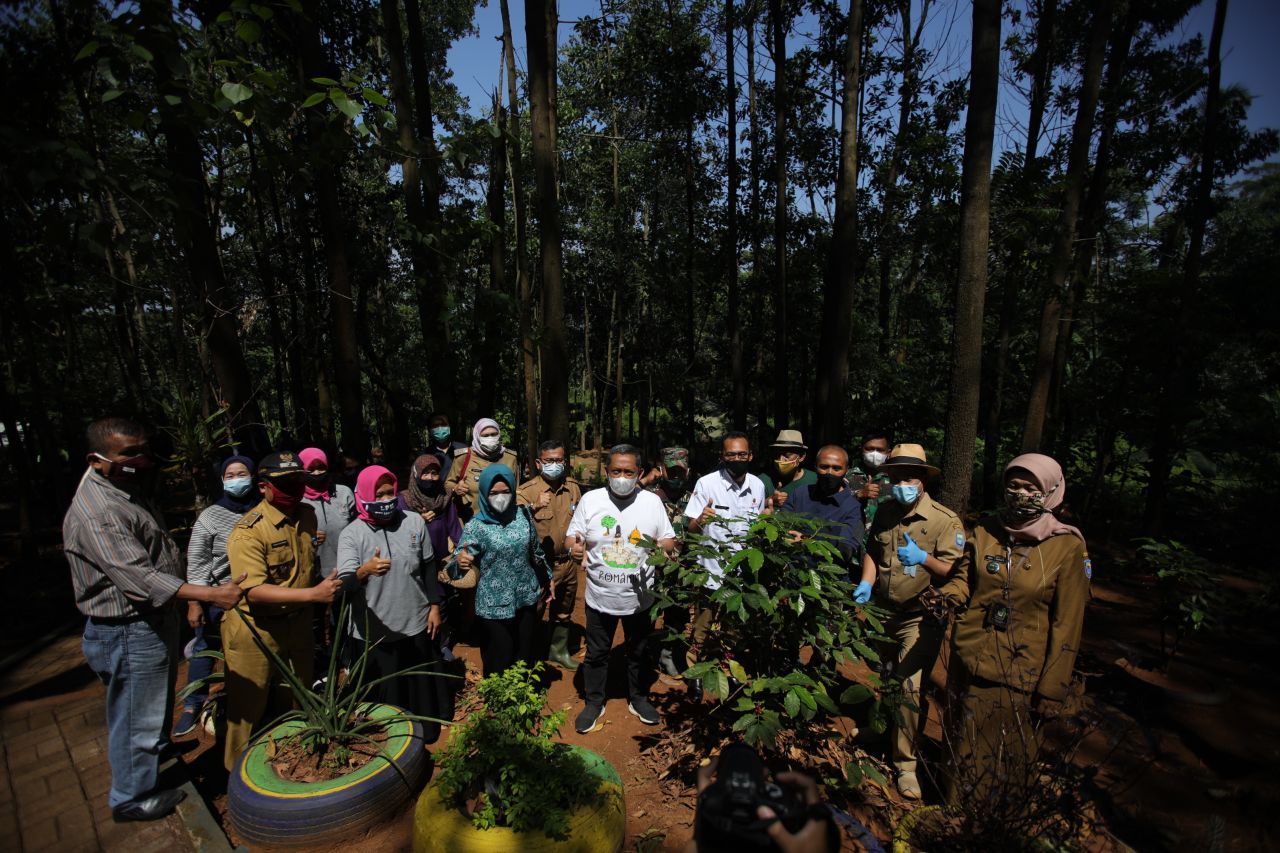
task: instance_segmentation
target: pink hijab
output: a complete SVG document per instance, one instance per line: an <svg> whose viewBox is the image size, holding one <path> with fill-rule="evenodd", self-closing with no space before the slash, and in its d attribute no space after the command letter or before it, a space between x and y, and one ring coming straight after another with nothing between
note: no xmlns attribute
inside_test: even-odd
<svg viewBox="0 0 1280 853"><path fill-rule="evenodd" d="M500 446L495 455L491 456L487 455L480 445L480 437L483 430L493 427L499 429L499 436L501 436L501 427L496 421L490 418L481 418L473 425L471 449L473 453L483 458L491 461L501 458L506 447Z"/></svg>
<svg viewBox="0 0 1280 853"><path fill-rule="evenodd" d="M1044 506L1046 511L1032 520L1012 527L1003 517L1000 522L1013 539L1038 543L1058 534L1069 533L1078 537L1082 543L1086 541L1079 529L1061 521L1053 514L1053 509L1060 505L1064 498L1066 486L1062 469L1059 463L1047 455L1036 453L1028 453L1017 456L1007 464L1004 473L1006 478L1012 469L1019 468L1027 471L1045 494Z"/></svg>
<svg viewBox="0 0 1280 853"><path fill-rule="evenodd" d="M297 454L305 470L312 462L317 460L322 461L327 469L329 464L327 457L323 450L315 447L310 447L304 449ZM318 490L307 484L304 490L304 499L319 500L327 502L331 499L330 489Z"/></svg>
<svg viewBox="0 0 1280 853"><path fill-rule="evenodd" d="M355 491L356 505L358 517L371 525L377 525L378 521L370 516L365 507L366 502L372 502L376 501L377 484L385 477L390 479L397 495L398 493L398 481L394 474L388 469L382 466L373 465L363 469L358 476Z"/></svg>

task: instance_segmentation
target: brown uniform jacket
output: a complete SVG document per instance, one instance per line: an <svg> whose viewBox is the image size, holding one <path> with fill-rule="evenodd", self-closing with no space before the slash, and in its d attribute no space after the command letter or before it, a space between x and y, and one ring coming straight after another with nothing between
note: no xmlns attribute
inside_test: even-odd
<svg viewBox="0 0 1280 853"><path fill-rule="evenodd" d="M475 501L478 490L478 481L480 473L490 465L500 463L509 467L515 475L518 484L520 475L515 453L507 448L498 460L488 460L473 452L470 447L462 447L454 451L454 458L445 485L446 491L451 494L463 476L469 488L467 493L459 499L459 509L464 521L473 515L476 507Z"/></svg>
<svg viewBox="0 0 1280 853"><path fill-rule="evenodd" d="M1080 641L1084 610L1089 594L1086 545L1073 534L1059 534L1039 543L1013 543L995 516L982 519L975 528L958 566L964 573L946 593L959 592L962 586L970 590L967 607L959 613L954 627L952 661L959 660L972 675L1030 693L1061 701L1067 693ZM1008 607L1008 629L1001 631L991 625L990 611L1002 603Z"/></svg>
<svg viewBox="0 0 1280 853"><path fill-rule="evenodd" d="M533 516L544 554L558 563L569 558L563 547L569 524L577 505L581 499L581 489L579 484L571 478L566 477L556 486L552 486L539 474L519 487L517 491L517 504L529 506L533 511ZM539 508L537 504L541 495L550 489L553 497L547 506Z"/></svg>
<svg viewBox="0 0 1280 853"><path fill-rule="evenodd" d="M291 518L267 501L262 501L242 517L228 536L227 548L232 579L248 575L239 585L246 592L261 584L270 583L289 588L306 588L315 584L315 540L318 520L311 506L300 502ZM299 604L280 605L245 602L241 608L254 618L284 616L307 606Z"/></svg>
<svg viewBox="0 0 1280 853"><path fill-rule="evenodd" d="M926 492L910 510L896 501L885 502L878 509L866 540L867 553L877 565L877 575L874 592L877 603L908 611L913 602L931 583L938 587L950 581L934 580L932 574L922 565L916 567L915 577L907 576L899 559L897 549L905 545L908 534L916 544L940 561L951 563L957 561L964 551L965 539L962 525L955 512L933 500ZM955 578L957 571L954 565L950 578Z"/></svg>

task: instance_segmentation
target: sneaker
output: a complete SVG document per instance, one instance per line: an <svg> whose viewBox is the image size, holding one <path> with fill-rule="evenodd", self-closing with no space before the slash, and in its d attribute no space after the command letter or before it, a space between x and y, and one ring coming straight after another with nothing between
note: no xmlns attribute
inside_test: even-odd
<svg viewBox="0 0 1280 853"><path fill-rule="evenodd" d="M577 733L584 734L591 732L597 728L601 719L604 715L604 706L588 703L580 713L576 719L575 726Z"/></svg>
<svg viewBox="0 0 1280 853"><path fill-rule="evenodd" d="M660 723L660 718L657 711L652 705L647 698L641 697L635 697L630 700L628 704L629 712L636 717L643 723L647 725L656 725Z"/></svg>
<svg viewBox="0 0 1280 853"><path fill-rule="evenodd" d="M198 716L195 710L187 708L185 709L174 727L172 737L184 737L191 734L195 731L198 723Z"/></svg>
<svg viewBox="0 0 1280 853"><path fill-rule="evenodd" d="M920 800L922 796L922 792L915 771L904 771L899 774L897 781L897 786L900 793L905 799L912 800Z"/></svg>

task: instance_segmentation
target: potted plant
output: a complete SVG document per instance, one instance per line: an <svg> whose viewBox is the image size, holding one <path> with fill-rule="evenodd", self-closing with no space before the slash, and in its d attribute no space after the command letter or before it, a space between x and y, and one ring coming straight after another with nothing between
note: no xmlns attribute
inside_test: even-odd
<svg viewBox="0 0 1280 853"><path fill-rule="evenodd" d="M539 683L540 663L531 668L519 662L505 671L485 678L476 688L480 705L465 722L452 730L445 750L438 756L438 773L418 799L414 822L414 850L418 853L478 853L482 851L574 851L600 853L622 849L626 818L621 778L605 759L586 749L553 740L566 718L565 712L544 713L545 698Z"/></svg>
<svg viewBox="0 0 1280 853"><path fill-rule="evenodd" d="M342 638L335 639L327 665L326 677L314 687L307 685L279 655L267 645L250 621L245 623L292 694L297 706L264 726L238 758L228 780L228 814L232 825L245 842L276 847L312 847L358 834L396 814L417 791L428 763L420 723L426 719L398 708L369 701L370 692L381 682L402 677L456 677L422 665L374 679L366 679L368 648L364 648L345 673L340 665ZM197 688L199 684L186 687L180 696ZM345 606L338 621L345 625ZM209 680L222 678L217 672Z"/></svg>

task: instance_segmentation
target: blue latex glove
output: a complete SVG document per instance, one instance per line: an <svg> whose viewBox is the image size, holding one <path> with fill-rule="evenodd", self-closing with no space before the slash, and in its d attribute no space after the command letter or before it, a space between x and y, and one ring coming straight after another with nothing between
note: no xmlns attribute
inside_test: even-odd
<svg viewBox="0 0 1280 853"><path fill-rule="evenodd" d="M855 603L860 604L865 604L870 600L872 593L872 583L865 581L860 581L857 586L855 591L854 598Z"/></svg>
<svg viewBox="0 0 1280 853"><path fill-rule="evenodd" d="M915 567L924 563L929 554L914 542L910 534L905 534L906 544L896 550L906 576L915 578L916 574Z"/></svg>

